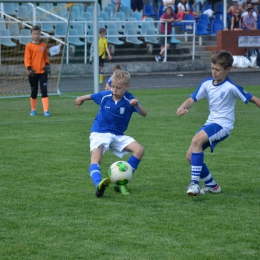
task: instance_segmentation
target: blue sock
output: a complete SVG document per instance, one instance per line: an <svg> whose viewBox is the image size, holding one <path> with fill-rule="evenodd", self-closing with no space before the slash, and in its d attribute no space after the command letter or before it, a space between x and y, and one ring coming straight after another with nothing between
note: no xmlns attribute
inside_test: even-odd
<svg viewBox="0 0 260 260"><path fill-rule="evenodd" d="M197 184L199 184L200 175L202 170L202 168L204 157L204 153L202 152L200 153L192 153L191 156L191 182L193 182Z"/></svg>
<svg viewBox="0 0 260 260"><path fill-rule="evenodd" d="M205 163L203 163L202 170L200 176L200 177L203 181L205 185L205 186L209 187L214 188L218 185L217 184L212 177Z"/></svg>
<svg viewBox="0 0 260 260"><path fill-rule="evenodd" d="M101 172L99 165L100 164L91 164L89 168L89 170L90 176L95 186L96 187L97 187L99 183L100 183L102 179Z"/></svg>
<svg viewBox="0 0 260 260"><path fill-rule="evenodd" d="M128 160L128 162L131 166L133 170L133 172L136 170L141 160L132 155L131 156Z"/></svg>

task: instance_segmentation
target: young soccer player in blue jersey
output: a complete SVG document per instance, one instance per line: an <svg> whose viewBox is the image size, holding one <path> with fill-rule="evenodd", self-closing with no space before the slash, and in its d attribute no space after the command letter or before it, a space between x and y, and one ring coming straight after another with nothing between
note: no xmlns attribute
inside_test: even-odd
<svg viewBox="0 0 260 260"><path fill-rule="evenodd" d="M196 196L200 194L217 193L221 193L221 187L213 178L209 170L204 162L204 151L207 147L211 147L211 152L213 152L214 148L219 142L224 140L229 136L234 124L235 119L234 112L237 97L245 103L252 102L260 108L260 99L248 92L244 91L242 87L233 83L228 76L233 63L233 57L228 51L221 51L214 54L212 58L211 68L212 72L212 78L205 79L199 86L195 92L178 108L177 115L181 116L187 113L189 108L195 104L199 100L203 98L207 98L209 105L210 113L206 122L198 131L193 138L190 146L187 152L186 157L191 166L191 180L187 191L187 195L192 196ZM204 187L200 188L199 183L200 178L204 183Z"/></svg>
<svg viewBox="0 0 260 260"><path fill-rule="evenodd" d="M109 150L117 156L120 157L129 152L133 153L128 160L134 171L136 170L144 154L144 147L131 137L123 134L127 128L133 112L137 112L144 117L148 114L145 109L132 94L128 92L130 85L130 75L128 72L121 70L116 70L112 76L112 91L102 91L98 93L81 96L76 99L76 107L81 106L85 100L92 100L100 106L99 111L95 119L91 129L90 140L91 162L89 169L90 176L96 188L96 197L102 197L106 188L110 185L110 179L106 178L102 179L101 175L100 164L104 153ZM125 195L130 194L127 189L126 185L116 185L114 190Z"/></svg>

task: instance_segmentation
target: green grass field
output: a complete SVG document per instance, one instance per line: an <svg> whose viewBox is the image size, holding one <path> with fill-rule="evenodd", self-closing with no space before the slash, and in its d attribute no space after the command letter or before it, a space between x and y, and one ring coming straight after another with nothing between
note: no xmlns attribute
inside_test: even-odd
<svg viewBox="0 0 260 260"><path fill-rule="evenodd" d="M196 197L187 197L186 192L190 177L190 168L185 158L191 139L198 129L206 120L208 113L208 106L205 100L199 102L183 117L176 117L177 107L193 92L195 88L138 90L131 91L148 111L148 117L133 116L126 134L131 135L146 148L146 153L129 187L131 195L126 196L115 193L112 186L107 189L102 199L95 198L95 189L88 173L90 157L89 150L89 131L98 109L97 105L89 101L76 110L74 104L75 98L54 96L50 97L50 118L43 117L40 98L38 102L38 116L30 117L29 98L0 99L1 122L0 154L0 259L29 259L36 260L40 259L135 260L157 260L236 259L260 259L260 180L259 169L260 163L259 134L260 122L259 117L260 109L251 103L247 105L237 100L235 129L227 140L217 146L213 155L209 150L205 151L205 160L215 180L220 183L223 193L216 195L203 195ZM117 158L108 151L104 156L101 168L105 177L108 168ZM247 87L246 90L260 97L260 87Z"/></svg>

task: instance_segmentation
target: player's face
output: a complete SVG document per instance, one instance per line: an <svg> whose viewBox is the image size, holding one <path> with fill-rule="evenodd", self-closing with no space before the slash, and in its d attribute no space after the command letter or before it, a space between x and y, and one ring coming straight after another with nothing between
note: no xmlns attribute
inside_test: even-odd
<svg viewBox="0 0 260 260"><path fill-rule="evenodd" d="M40 38L40 32L41 31L36 30L32 31L31 35L33 42L39 42Z"/></svg>
<svg viewBox="0 0 260 260"><path fill-rule="evenodd" d="M224 69L221 65L217 64L213 64L212 62L211 67L212 75L214 80L214 84L216 84L216 85L221 83L221 82L225 81L226 78L231 68Z"/></svg>
<svg viewBox="0 0 260 260"><path fill-rule="evenodd" d="M111 88L112 86L113 98L115 100L119 100L124 96L125 92L129 89L130 85L126 85L121 82L118 82L114 81L113 80Z"/></svg>

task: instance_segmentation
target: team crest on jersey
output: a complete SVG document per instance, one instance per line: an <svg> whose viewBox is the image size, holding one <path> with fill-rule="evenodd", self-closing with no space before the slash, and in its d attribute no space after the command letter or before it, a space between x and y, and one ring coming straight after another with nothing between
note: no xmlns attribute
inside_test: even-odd
<svg viewBox="0 0 260 260"><path fill-rule="evenodd" d="M120 114L124 114L125 112L125 107L120 107Z"/></svg>
<svg viewBox="0 0 260 260"><path fill-rule="evenodd" d="M40 49L43 53L44 50L44 47L42 46L41 45Z"/></svg>
<svg viewBox="0 0 260 260"><path fill-rule="evenodd" d="M222 100L224 98L225 94L225 92L221 92L220 97Z"/></svg>

